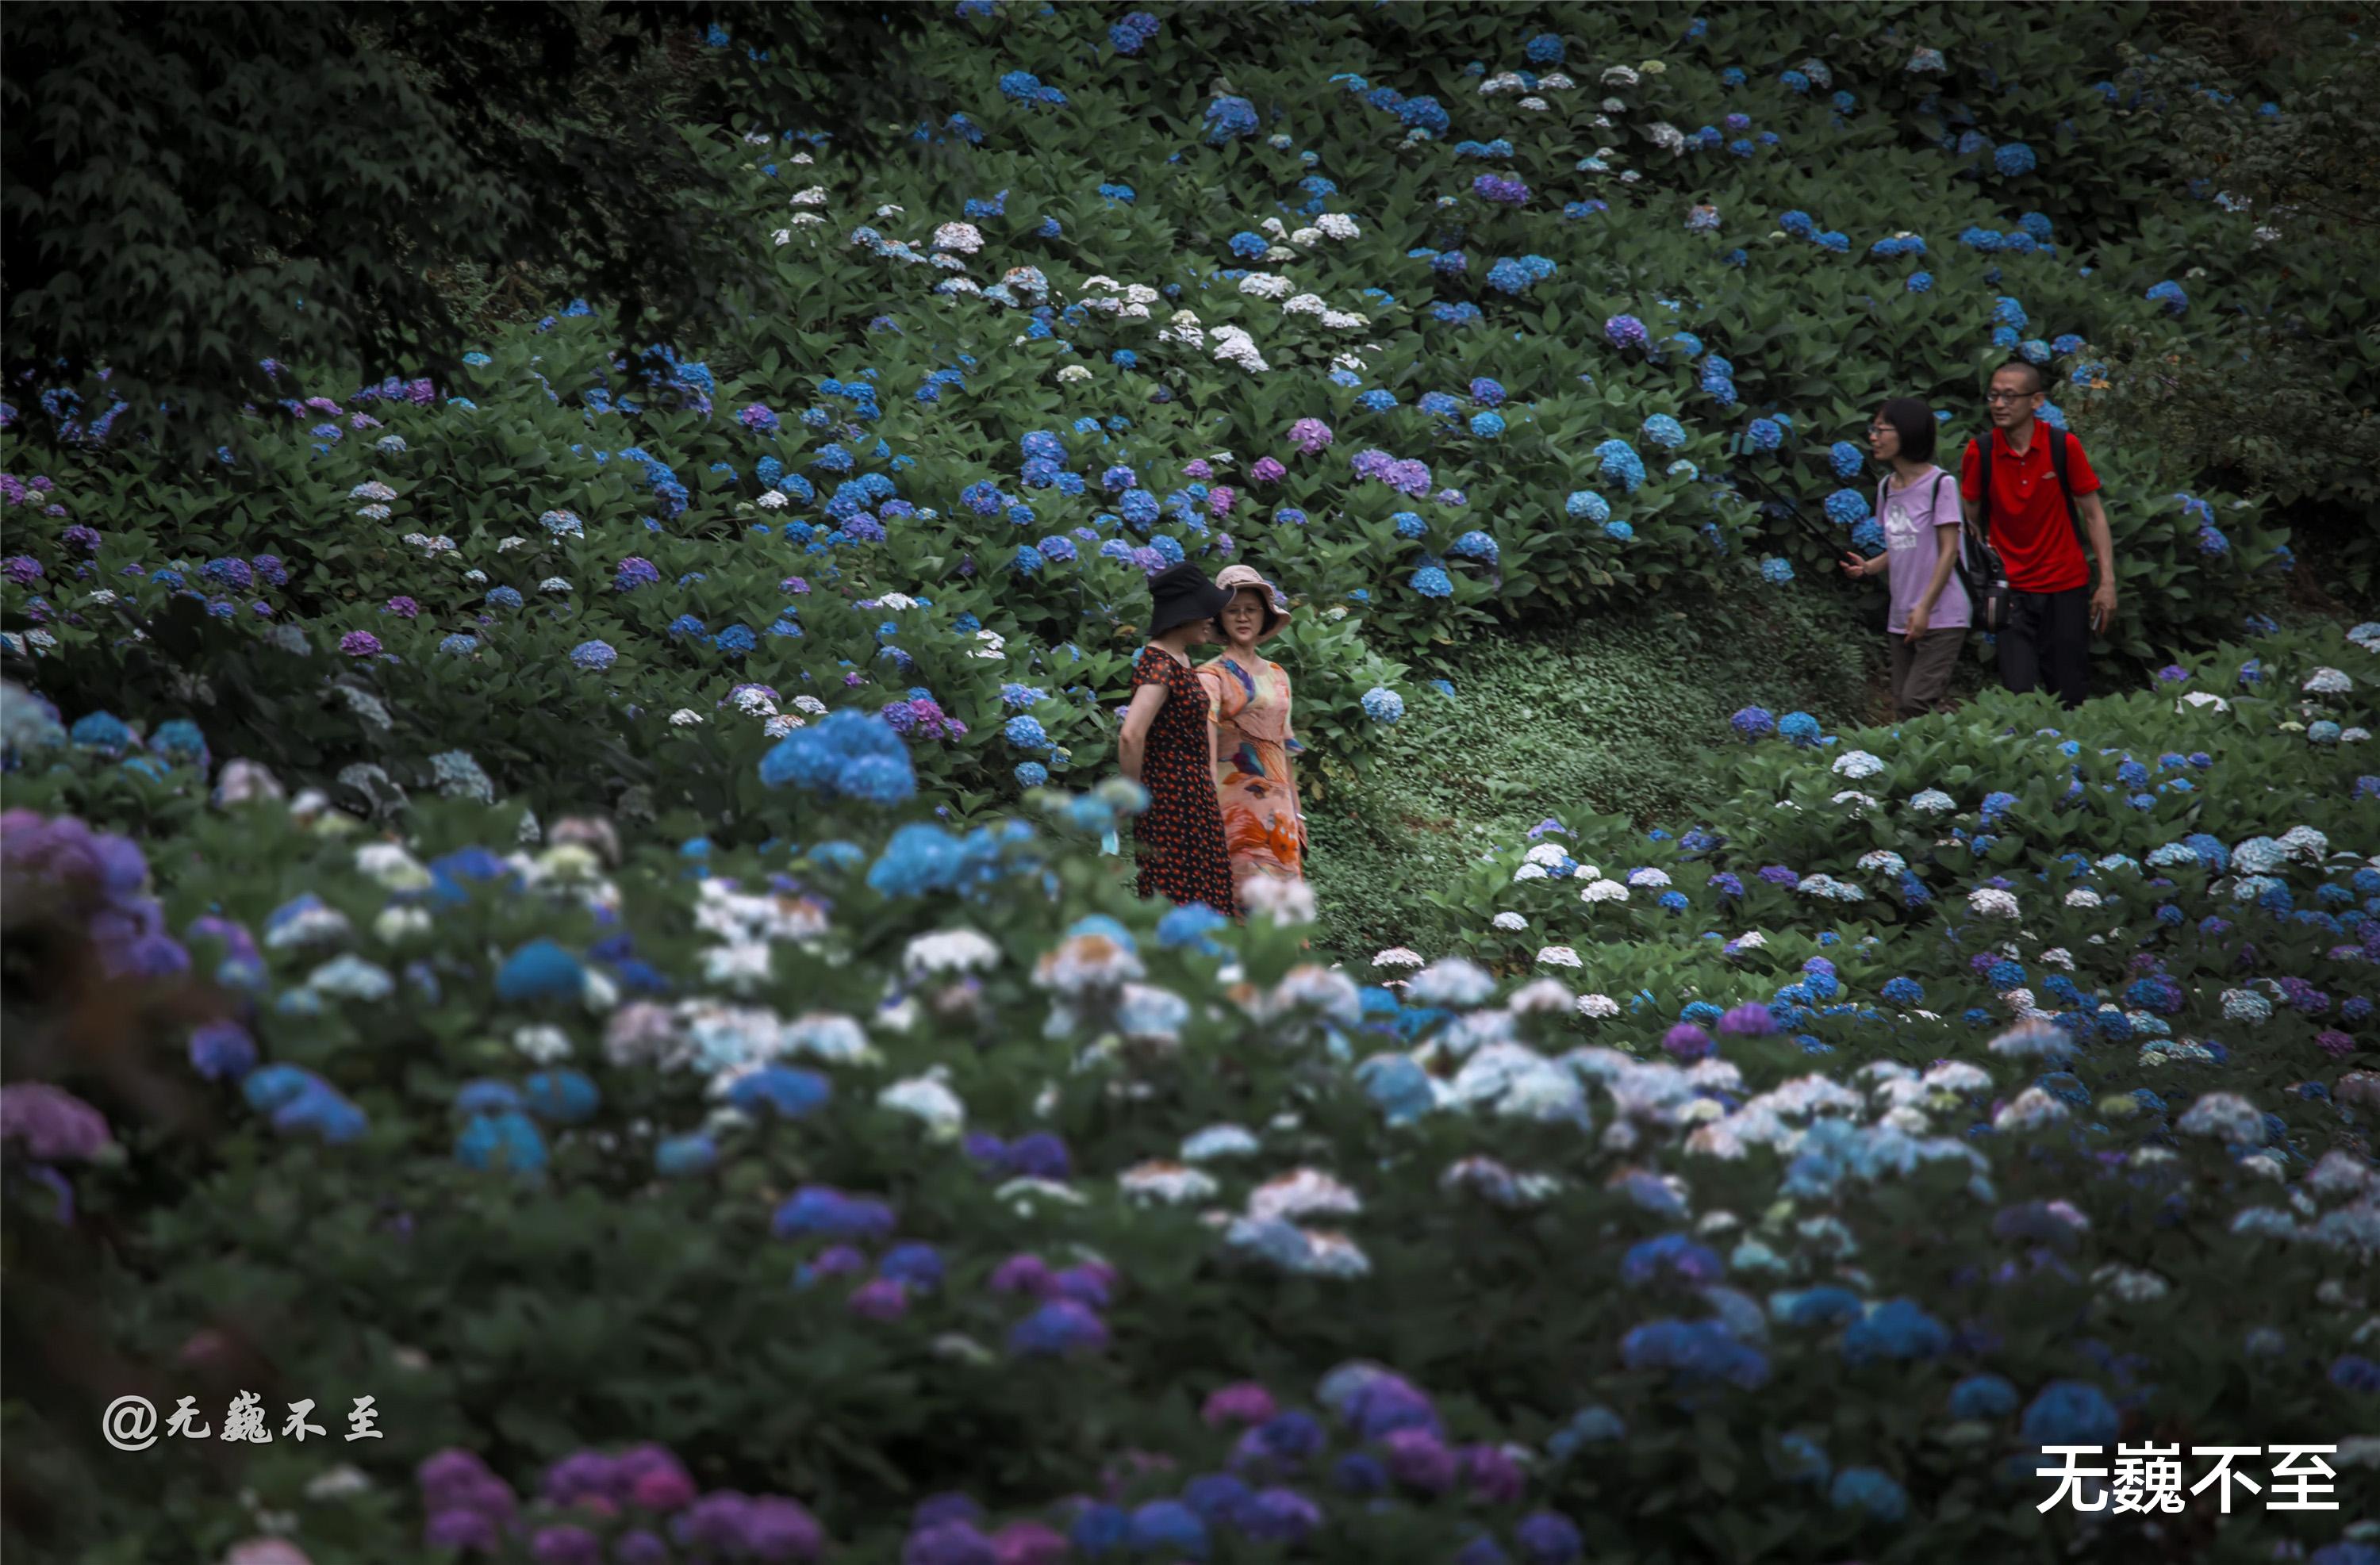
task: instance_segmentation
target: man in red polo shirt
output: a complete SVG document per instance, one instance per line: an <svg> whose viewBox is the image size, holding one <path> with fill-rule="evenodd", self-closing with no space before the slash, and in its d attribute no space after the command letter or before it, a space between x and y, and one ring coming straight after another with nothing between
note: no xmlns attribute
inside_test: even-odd
<svg viewBox="0 0 2380 1565"><path fill-rule="evenodd" d="M2070 709L2088 696L2090 636L2110 625L2118 606L2111 537L2095 475L2075 436L2036 422L2047 385L2039 367L2014 358L1993 372L1986 402L1991 429L1991 495L1984 495L1981 442L1970 440L1962 463L1961 491L1969 523L1982 522L2005 567L2010 590L2006 622L1998 634L1998 665L2005 686L2018 694L2046 686ZM2072 515L2058 481L2049 443L2065 442ZM2087 528L2097 567L2097 588L2090 589L2090 569L2077 535L2076 514Z"/></svg>

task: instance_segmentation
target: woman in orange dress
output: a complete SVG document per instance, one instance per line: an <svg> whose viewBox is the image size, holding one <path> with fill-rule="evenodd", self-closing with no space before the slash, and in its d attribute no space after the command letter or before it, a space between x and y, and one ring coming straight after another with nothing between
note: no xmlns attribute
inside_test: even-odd
<svg viewBox="0 0 2380 1565"><path fill-rule="evenodd" d="M1281 666L1257 655L1257 647L1282 628L1288 612L1285 599L1251 566L1234 564L1217 576L1216 584L1232 595L1216 621L1227 646L1222 655L1197 671L1211 698L1216 728L1215 777L1234 889L1257 879L1302 880L1306 832L1292 758L1303 749L1293 734L1291 681Z"/></svg>

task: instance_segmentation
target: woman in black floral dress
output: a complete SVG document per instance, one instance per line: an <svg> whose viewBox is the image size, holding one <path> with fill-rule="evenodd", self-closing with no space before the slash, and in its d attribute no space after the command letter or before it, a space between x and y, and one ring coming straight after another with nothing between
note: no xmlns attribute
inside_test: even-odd
<svg viewBox="0 0 2380 1565"><path fill-rule="evenodd" d="M1131 698L1118 743L1123 775L1142 784L1151 796L1148 809L1135 823L1139 895L1165 897L1177 904L1202 904L1228 916L1236 916L1225 836L1214 778L1214 733L1208 692L1193 669L1188 650L1215 639L1215 618L1231 597L1196 566L1184 561L1150 578L1153 604L1148 641L1134 668Z"/></svg>

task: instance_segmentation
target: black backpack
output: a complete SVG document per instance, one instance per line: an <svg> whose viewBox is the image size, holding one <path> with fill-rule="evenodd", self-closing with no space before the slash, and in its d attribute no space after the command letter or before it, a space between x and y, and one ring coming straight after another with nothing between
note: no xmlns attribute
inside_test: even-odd
<svg viewBox="0 0 2380 1565"><path fill-rule="evenodd" d="M1979 455L1981 499L1977 524L1966 530L1975 552L1975 566L1971 576L1963 552L1957 567L1978 627L1996 634L2005 625L2011 589L2000 556L1989 540L1993 459L1990 431L1974 441ZM2062 429L2049 429L2051 463L2069 521L2087 556L2089 548L2074 508L2069 471L2069 433Z"/></svg>

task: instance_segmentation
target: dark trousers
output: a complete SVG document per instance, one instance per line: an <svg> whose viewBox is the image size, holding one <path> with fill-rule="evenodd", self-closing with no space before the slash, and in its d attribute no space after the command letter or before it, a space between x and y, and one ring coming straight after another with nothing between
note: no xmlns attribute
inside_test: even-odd
<svg viewBox="0 0 2380 1565"><path fill-rule="evenodd" d="M2045 594L2012 592L2009 596L2007 621L1998 638L1998 666L2004 685L2014 694L2046 688L2070 710L2087 698L2089 683L2089 588L2079 587L2065 591Z"/></svg>

